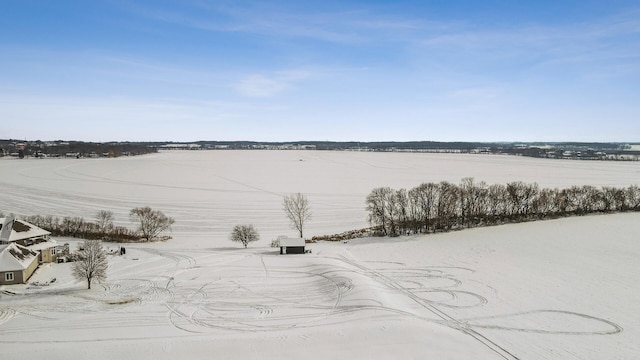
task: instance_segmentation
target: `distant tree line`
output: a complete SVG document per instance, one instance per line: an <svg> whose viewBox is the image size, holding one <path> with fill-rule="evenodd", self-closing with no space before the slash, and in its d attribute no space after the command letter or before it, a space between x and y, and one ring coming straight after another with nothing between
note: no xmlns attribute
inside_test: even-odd
<svg viewBox="0 0 640 360"><path fill-rule="evenodd" d="M392 149L412 150L433 149L461 150L467 152L477 149L488 149L494 152L510 149L523 149L521 145L527 145L524 149L529 148L545 148L550 146L555 149L568 150L625 150L629 145L621 143L577 142L469 142L413 141L362 142L352 141L311 141L277 142L235 141L198 141L192 143L200 146L201 149L209 149L221 146L231 149L249 149L263 145L280 146L288 144L303 145L312 145L318 150L341 150L365 148L377 151L386 151ZM148 143L157 146L174 143Z"/></svg>
<svg viewBox="0 0 640 360"><path fill-rule="evenodd" d="M175 219L165 216L161 211L153 210L148 207L137 207L130 211L130 219L139 226L135 231L123 226L115 226L113 222L114 217L112 212L103 210L96 213L95 221L88 221L81 217L65 217L61 218L48 215L44 216L38 215L24 217L25 221L50 232L54 236L72 237L93 240L105 240L113 242L145 242L157 240L169 240L171 236L160 236L161 232L169 230Z"/></svg>
<svg viewBox="0 0 640 360"><path fill-rule="evenodd" d="M436 141L378 142L361 142L351 141L347 142L325 141L270 142L240 141L199 141L189 144L200 150L218 149L242 150L247 149L291 149L298 150L307 149L340 151L345 150L350 150L380 152L420 152L453 153L510 155L544 158L582 160L598 160L637 161L640 157L640 151L632 149L630 144L622 143L576 142L502 142L498 143L486 142L440 142ZM150 144L150 146L161 146L169 144Z"/></svg>
<svg viewBox="0 0 640 360"><path fill-rule="evenodd" d="M602 160L639 160L640 151L632 149L630 144L622 143L573 142L528 142L524 143L504 142L497 143L485 142L440 142L436 141L380 142L359 142L311 141L283 142L227 141L199 141L187 144L171 142L112 142L100 143L77 141L27 141L11 139L0 139L0 156L35 157L113 157L154 153L161 149L230 149L234 150L245 149L304 149L327 150L351 150L385 152L391 151L502 154L561 159Z"/></svg>
<svg viewBox="0 0 640 360"><path fill-rule="evenodd" d="M34 141L0 140L0 156L23 155L19 157L65 157L69 156L80 157L112 157L140 155L157 152L157 148L147 143L129 142L113 142L103 143L76 141Z"/></svg>
<svg viewBox="0 0 640 360"><path fill-rule="evenodd" d="M512 222L518 222L587 214L632 211L640 211L640 189L636 184L622 189L608 186L598 187L587 185L562 189L540 188L537 183L512 182L505 184L495 184L489 185L484 182L475 182L473 178L464 178L459 185L444 181L424 183L410 190L402 189L396 190L389 187L376 188L366 197L366 206L369 223L379 235L394 236L409 233L418 233L441 232L472 227L486 226Z"/></svg>

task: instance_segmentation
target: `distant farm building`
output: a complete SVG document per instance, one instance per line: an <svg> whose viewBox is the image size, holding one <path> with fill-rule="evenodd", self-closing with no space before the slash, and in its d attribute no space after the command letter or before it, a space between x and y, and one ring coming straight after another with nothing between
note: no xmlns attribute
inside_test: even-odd
<svg viewBox="0 0 640 360"><path fill-rule="evenodd" d="M161 145L160 148L164 150L200 150L202 146L200 144L196 144L190 143L192 144L169 144Z"/></svg>
<svg viewBox="0 0 640 360"><path fill-rule="evenodd" d="M280 254L305 254L305 240L302 238L291 238L283 236L278 237L278 241L280 249Z"/></svg>

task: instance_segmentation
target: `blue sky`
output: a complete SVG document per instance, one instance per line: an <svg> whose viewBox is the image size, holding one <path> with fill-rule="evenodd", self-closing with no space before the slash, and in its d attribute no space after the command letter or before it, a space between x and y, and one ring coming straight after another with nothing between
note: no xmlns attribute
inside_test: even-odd
<svg viewBox="0 0 640 360"><path fill-rule="evenodd" d="M141 141L251 140L264 141L323 140L346 141L429 140L442 141L640 141L640 3L636 1L523 1L501 0L465 1L214 1L196 0L174 1L63 1L0 1L0 138L102 141L126 140Z"/></svg>

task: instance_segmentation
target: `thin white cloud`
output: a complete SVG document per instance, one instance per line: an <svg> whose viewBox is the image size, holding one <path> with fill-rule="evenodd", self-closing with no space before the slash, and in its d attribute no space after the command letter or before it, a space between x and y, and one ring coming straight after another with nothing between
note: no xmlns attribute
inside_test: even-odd
<svg viewBox="0 0 640 360"><path fill-rule="evenodd" d="M506 54L521 53L525 51L533 56L540 55L540 51L548 55L574 53L582 51L598 52L611 50L611 41L619 37L636 36L640 33L640 11L636 10L591 22L560 25L556 26L536 24L528 24L518 27L507 28L477 29L470 25L466 24L451 28L443 32L429 35L420 44L429 48L444 48L461 50L493 52L500 49ZM628 41L619 49L627 49Z"/></svg>
<svg viewBox="0 0 640 360"><path fill-rule="evenodd" d="M355 8L344 10L325 10L319 11L297 10L264 2L252 2L243 4L196 6L197 10L186 8L180 12L175 9L148 8L138 4L128 6L128 10L147 18L162 22L208 31L246 33L283 38L305 38L334 43L348 44L377 42L387 39L394 39L400 41L407 41L406 33L427 28L438 28L444 25L419 19L414 19L373 12L368 8Z"/></svg>
<svg viewBox="0 0 640 360"><path fill-rule="evenodd" d="M238 129L243 129L250 126L242 126L251 122L252 114L263 114L282 110L275 104L262 105L243 102L213 101L200 101L182 98L148 99L116 97L98 97L0 94L0 119L20 119L4 122L1 129L4 137L50 140L57 139L80 139L88 141L135 140L188 140L209 139L219 136L226 137L239 136Z"/></svg>
<svg viewBox="0 0 640 360"><path fill-rule="evenodd" d="M482 101L491 100L500 96L501 90L497 88L493 87L471 87L467 88L462 88L454 90L447 94L449 98L456 99L473 99L478 101Z"/></svg>
<svg viewBox="0 0 640 360"><path fill-rule="evenodd" d="M271 75L257 74L247 75L231 86L235 91L243 96L261 98L266 98L276 96L293 87L297 82L310 77L312 73L302 70L290 70L277 72Z"/></svg>
<svg viewBox="0 0 640 360"><path fill-rule="evenodd" d="M289 87L288 82L278 80L262 75L250 75L240 80L237 84L233 85L235 91L243 95L250 97L271 97L277 95Z"/></svg>

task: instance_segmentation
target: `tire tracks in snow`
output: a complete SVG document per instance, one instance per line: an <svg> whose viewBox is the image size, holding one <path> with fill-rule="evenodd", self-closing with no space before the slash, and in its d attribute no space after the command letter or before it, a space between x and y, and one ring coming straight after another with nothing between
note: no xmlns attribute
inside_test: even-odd
<svg viewBox="0 0 640 360"><path fill-rule="evenodd" d="M470 336L495 353L504 359L511 360L519 360L520 358L503 347L477 331L471 328L465 323L456 319L448 314L401 285L394 279L378 271L372 269L354 260L349 259L343 255L339 255L336 259L340 260L360 270L363 274L367 274L372 279L396 291L405 295L422 307L442 320L447 325L452 328L456 329Z"/></svg>

